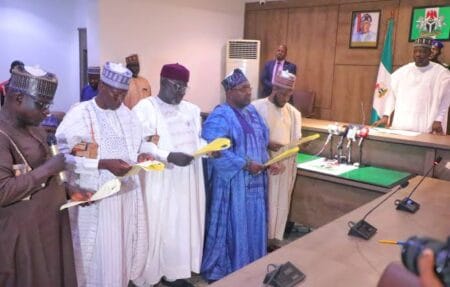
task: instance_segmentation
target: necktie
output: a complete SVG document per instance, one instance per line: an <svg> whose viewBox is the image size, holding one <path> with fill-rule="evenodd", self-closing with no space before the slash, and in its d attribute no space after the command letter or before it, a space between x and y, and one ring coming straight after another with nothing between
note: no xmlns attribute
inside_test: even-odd
<svg viewBox="0 0 450 287"><path fill-rule="evenodd" d="M279 61L277 61L275 67L274 71L273 72L272 80L274 79L276 75L279 71L281 67L281 62Z"/></svg>

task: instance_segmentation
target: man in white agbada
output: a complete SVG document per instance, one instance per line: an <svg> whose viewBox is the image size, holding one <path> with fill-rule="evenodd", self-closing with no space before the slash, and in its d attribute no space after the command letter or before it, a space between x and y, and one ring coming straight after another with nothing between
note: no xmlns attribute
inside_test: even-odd
<svg viewBox="0 0 450 287"><path fill-rule="evenodd" d="M301 115L299 111L288 102L292 94L295 84L296 76L286 71L280 71L274 78L273 83L273 89L269 97L257 100L252 103L258 112L265 120L269 128L269 144L270 158L283 151L288 147L283 147L301 138ZM288 216L291 197L296 177L297 170L294 156L281 161L282 172L276 175L270 174L269 179L268 204L269 208L268 219L269 217L268 233L269 245L275 244L272 239L282 240Z"/></svg>
<svg viewBox="0 0 450 287"><path fill-rule="evenodd" d="M66 115L57 130L56 135L62 151L68 154L70 178L82 187L96 191L107 181L123 175L131 169L130 163L151 159L150 155L144 153L138 154L145 143L141 145L142 137L142 130L138 120L132 112L122 104L123 100L127 93L131 72L120 64L108 63L104 65L98 89L98 96L90 100L73 106ZM137 175L121 179L121 190L116 194L85 207L74 207L69 210L72 230L78 286L97 286L120 287L127 286L129 281L141 275L145 264L148 242L146 218L142 192Z"/></svg>
<svg viewBox="0 0 450 287"><path fill-rule="evenodd" d="M203 248L205 203L204 183L201 160L195 159L191 156L201 145L201 126L200 109L195 105L183 100L189 79L189 72L184 66L177 64L169 64L163 66L161 71L160 90L157 96L143 99L132 109L139 118L144 129L144 133L154 149L150 152L156 159L167 163L166 170L160 173L146 173L144 181L145 195L148 213L149 245L149 252L145 271L142 278L133 281L137 286L146 286L158 283L161 279L166 286L194 286L182 279L191 277L191 271L199 274Z"/></svg>
<svg viewBox="0 0 450 287"><path fill-rule="evenodd" d="M432 38L419 38L415 41L413 54L414 62L404 65L392 74L391 83L391 87L388 93L386 105L385 114L375 125L387 124L389 115L394 111L394 116L392 122L392 128L396 129L414 131L424 133L446 134L447 124L447 116L450 99L450 72L440 65L429 61L431 50Z"/></svg>

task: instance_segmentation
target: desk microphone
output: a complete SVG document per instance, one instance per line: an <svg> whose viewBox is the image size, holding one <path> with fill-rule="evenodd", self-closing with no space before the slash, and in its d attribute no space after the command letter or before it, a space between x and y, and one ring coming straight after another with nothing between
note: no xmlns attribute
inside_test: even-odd
<svg viewBox="0 0 450 287"><path fill-rule="evenodd" d="M433 162L432 166L417 184L413 189L408 196L401 200L396 200L395 203L397 205L396 209L399 210L414 213L420 208L420 204L414 201L410 198L417 189L418 187L431 172L434 168L437 165L441 162L442 158L441 156L438 156L434 162Z"/></svg>
<svg viewBox="0 0 450 287"><path fill-rule="evenodd" d="M369 133L369 128L367 126L363 126L365 127L362 127L359 131L358 135L360 138L358 145L359 146L361 146L364 139L368 137Z"/></svg>
<svg viewBox="0 0 450 287"><path fill-rule="evenodd" d="M49 134L47 137L47 142L49 146L51 155L55 157L58 153L59 155L59 150L57 146L57 142L56 138L54 134ZM67 182L67 178L65 173L66 172L62 171L59 173L59 177L60 183L62 183Z"/></svg>
<svg viewBox="0 0 450 287"><path fill-rule="evenodd" d="M365 220L370 213L371 213L383 203L393 195L399 191L399 190L408 186L409 185L409 181L408 181L401 183L396 190L395 190L389 195L374 207L366 213L362 219L356 223L352 221L348 222L348 225L350 228L348 235L362 238L366 240L370 239L376 232L378 228L376 228L367 222Z"/></svg>

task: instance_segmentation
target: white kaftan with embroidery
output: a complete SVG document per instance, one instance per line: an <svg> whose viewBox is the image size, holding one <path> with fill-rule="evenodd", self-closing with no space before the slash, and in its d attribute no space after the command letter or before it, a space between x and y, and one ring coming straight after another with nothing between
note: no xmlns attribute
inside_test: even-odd
<svg viewBox="0 0 450 287"><path fill-rule="evenodd" d="M204 231L205 195L203 175L201 159L195 159L189 166L181 167L167 163L167 157L170 152L183 152L189 154L194 153L203 143L200 137L201 127L200 108L184 100L178 105L171 105L164 102L157 96L141 100L133 109L143 125L144 135L151 136L156 134L160 135L158 145L152 144L153 148L151 152L157 159L166 163L166 170L159 173L147 173L143 179L145 190L145 198L148 212L149 248L147 263L143 276L133 282L139 286L146 286L157 283L162 276L172 280L191 277L191 272L199 273L202 256Z"/></svg>
<svg viewBox="0 0 450 287"><path fill-rule="evenodd" d="M79 287L88 286L97 286L120 287L127 286L129 281L141 275L145 263L148 243L146 218L141 187L137 176L131 176L121 180L122 185L119 193L94 203L86 207L74 207L69 209L70 215L78 283ZM56 135L62 151L69 153L73 146L81 142L93 142L91 131L91 125L94 134L95 140L99 146L97 159L69 156L71 173L70 178L81 187L96 190L104 183L116 177L110 171L98 169L98 159L121 159L128 162L135 162L141 145L142 129L137 119L131 111L122 104L117 110L106 110L99 108L94 99L78 104L71 108L64 118L57 130Z"/></svg>

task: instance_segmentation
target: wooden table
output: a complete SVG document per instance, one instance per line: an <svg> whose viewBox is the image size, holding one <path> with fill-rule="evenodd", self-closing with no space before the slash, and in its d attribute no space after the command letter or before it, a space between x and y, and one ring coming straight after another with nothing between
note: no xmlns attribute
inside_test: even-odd
<svg viewBox="0 0 450 287"><path fill-rule="evenodd" d="M372 167L362 167L340 176L327 175L322 173L299 168L297 179L295 183L290 215L290 220L309 227L317 228L357 208L366 203L371 201L387 192L394 186L411 177L411 173L400 172ZM316 157L299 154L297 158L297 162L308 163L309 160L314 160ZM362 173L372 177L369 180L350 175ZM390 174L396 175L391 179ZM387 178L383 179L381 175ZM374 181L379 182L374 184Z"/></svg>
<svg viewBox="0 0 450 287"><path fill-rule="evenodd" d="M445 164L450 161L450 136L442 136L427 134L422 134L412 137L382 133L374 130L370 130L368 138L362 143L362 163L382 167L424 175L429 169L437 156L443 156L442 163L435 168L433 176L439 178L450 181L450 171L445 168ZM302 129L304 136L314 133L319 133L323 136L302 149L305 153L315 154L320 150L328 134L328 125L335 123L330 121L302 118ZM352 154L353 159L359 160L358 148L355 145ZM330 157L330 151L327 147L322 155ZM334 151L336 148L337 136L333 143ZM348 123L338 123L341 125Z"/></svg>
<svg viewBox="0 0 450 287"><path fill-rule="evenodd" d="M262 286L262 281L266 272L266 266L271 263L280 264L290 261L306 274L306 279L298 286L376 286L380 276L385 267L392 261L400 261L400 247L393 245L381 245L376 241L383 239L405 240L413 235L430 237L443 241L450 235L450 182L431 178L427 178L414 194L413 199L421 204L420 210L415 215L395 210L394 200L404 198L421 178L417 177L409 181L410 185L393 196L367 217L366 221L378 228L378 232L368 241L348 236L348 221L357 221L388 194L374 200L276 251L233 273L212 285L214 287Z"/></svg>

